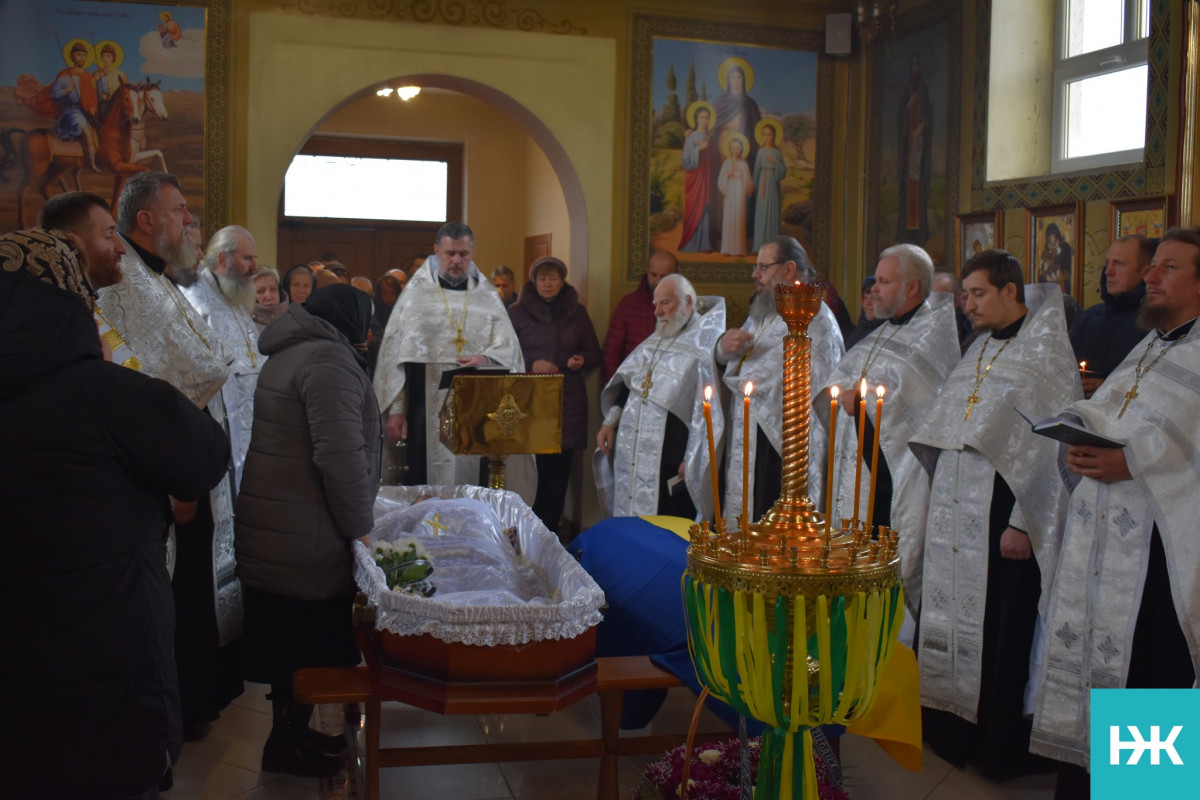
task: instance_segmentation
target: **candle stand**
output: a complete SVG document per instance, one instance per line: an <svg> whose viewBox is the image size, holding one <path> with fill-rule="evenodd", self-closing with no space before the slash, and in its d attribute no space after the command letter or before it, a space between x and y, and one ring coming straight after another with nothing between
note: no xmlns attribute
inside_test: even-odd
<svg viewBox="0 0 1200 800"><path fill-rule="evenodd" d="M874 700L878 677L893 648L904 614L897 531L882 527L873 530L854 519L827 527L808 494L811 341L806 330L823 302L822 286L797 284L775 287L776 307L790 330L784 340L782 493L775 505L759 521L750 523L746 509L734 531L718 518L714 530L707 524L693 526L683 585L690 650L701 682L740 714L766 723L756 796L760 800L817 800L817 786L810 728L830 722L850 726L865 715Z"/></svg>

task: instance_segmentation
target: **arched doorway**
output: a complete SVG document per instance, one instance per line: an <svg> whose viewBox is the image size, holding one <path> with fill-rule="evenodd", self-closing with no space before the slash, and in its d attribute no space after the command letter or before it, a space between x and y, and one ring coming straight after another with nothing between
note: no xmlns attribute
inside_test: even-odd
<svg viewBox="0 0 1200 800"><path fill-rule="evenodd" d="M353 152L360 143L364 154L378 149L381 141L404 142L419 148L461 148L462 168L461 179L462 214L451 218L463 218L477 230L477 262L486 274L503 262L523 275L529 239L549 240L551 251L570 265L570 281L586 298L588 270L588 225L586 204L580 179L562 144L535 114L507 94L477 81L449 75L420 74L399 77L368 86L336 104L307 132L305 143L313 137L337 141L342 152ZM281 268L308 259L325 250L363 253L379 274L413 254L428 253L436 225L356 224L303 227L281 218L278 247ZM421 86L422 93L410 101L378 96L377 89L403 86ZM317 246L324 234L329 246Z"/></svg>

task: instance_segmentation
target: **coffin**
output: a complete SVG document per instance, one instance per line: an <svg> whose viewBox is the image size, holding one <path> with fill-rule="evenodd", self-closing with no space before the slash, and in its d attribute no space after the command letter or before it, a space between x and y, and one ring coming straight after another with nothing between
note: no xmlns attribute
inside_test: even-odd
<svg viewBox="0 0 1200 800"><path fill-rule="evenodd" d="M483 502L495 512L503 529L517 545L511 553L524 571L544 581L548 595L532 602L458 603L454 594L440 590L430 598L391 590L367 546L355 542L356 581L376 615L368 663L390 674L375 676L386 697L388 684L414 687L415 695L396 698L434 710L445 711L445 701L473 683L476 694L487 686L499 690L505 686L519 694L576 699L580 689L589 689L594 670L595 626L601 619L604 593L515 492L471 486L449 487L382 487L376 505L377 528L372 534L373 542L398 536L387 524L403 514L421 514L421 498L473 500ZM438 561L435 556L432 581L438 584ZM491 536L471 530L471 536Z"/></svg>

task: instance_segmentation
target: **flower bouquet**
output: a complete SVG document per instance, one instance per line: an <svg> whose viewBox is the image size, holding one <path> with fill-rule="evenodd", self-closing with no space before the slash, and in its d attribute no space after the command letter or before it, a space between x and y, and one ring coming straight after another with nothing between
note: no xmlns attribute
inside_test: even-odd
<svg viewBox="0 0 1200 800"><path fill-rule="evenodd" d="M414 538L395 542L379 541L372 544L372 554L377 565L383 570L388 584L393 591L421 595L427 597L432 596L436 591L434 584L428 579L433 570L430 559Z"/></svg>
<svg viewBox="0 0 1200 800"><path fill-rule="evenodd" d="M693 750L688 782L688 800L739 800L741 779L741 753L737 738L696 746ZM681 745L666 753L662 759L648 764L633 791L633 800L673 800L680 797L680 786L683 774L683 758L685 746ZM839 786L828 767L818 755L814 753L818 783L819 797L823 800L849 800L849 795ZM751 782L756 781L760 756L760 737L748 739L748 758Z"/></svg>

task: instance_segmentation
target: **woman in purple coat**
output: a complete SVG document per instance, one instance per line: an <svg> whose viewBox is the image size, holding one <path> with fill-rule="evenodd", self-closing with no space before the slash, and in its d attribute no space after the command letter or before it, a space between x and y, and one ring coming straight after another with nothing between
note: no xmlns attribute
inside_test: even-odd
<svg viewBox="0 0 1200 800"><path fill-rule="evenodd" d="M538 485L533 510L550 531L557 533L570 476L573 451L586 446L588 406L584 376L600 364L601 351L593 325L584 306L579 303L576 290L565 282L568 268L558 257L546 256L535 261L530 268L531 279L522 288L518 301L508 310L529 371L542 374L563 373L562 453L537 455Z"/></svg>

